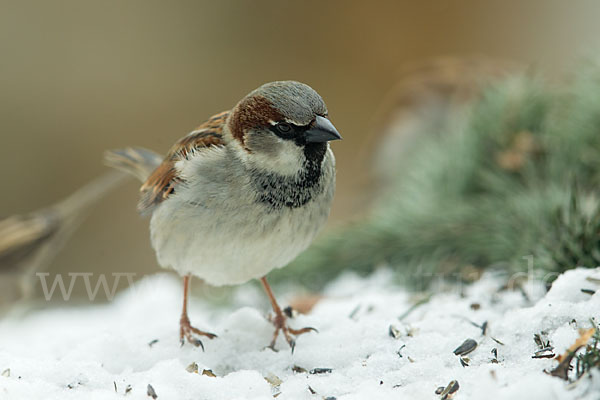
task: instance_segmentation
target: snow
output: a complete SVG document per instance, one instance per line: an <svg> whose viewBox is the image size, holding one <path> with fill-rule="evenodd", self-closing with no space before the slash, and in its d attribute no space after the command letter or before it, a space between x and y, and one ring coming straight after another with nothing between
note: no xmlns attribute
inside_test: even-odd
<svg viewBox="0 0 600 400"><path fill-rule="evenodd" d="M160 399L272 399L275 394L278 399L436 399L435 389L457 379L460 386L453 399L576 399L597 399L600 395L600 370L595 372L575 386L543 372L557 366L556 360L531 358L537 348L532 335L544 331L559 355L578 338L578 328L587 328L600 309L600 292L593 295L582 293L581 288L596 289L588 277L600 278L600 270L579 268L563 274L545 295L540 283L525 284L526 297L518 290L497 290L507 281L505 277L489 273L474 284L461 287L441 286L428 302L418 306L403 319L397 319L415 303L415 296L393 282L391 272L382 269L367 279L348 274L327 286L324 297L308 315L300 315L289 321L293 327L315 326L321 333L301 335L293 355L282 338L277 344L278 353L266 348L274 329L266 319L267 304L258 286L246 285L235 290L232 304L219 305L201 298L193 298L190 305L190 318L195 326L217 333L219 338L204 341L206 352L187 344L180 348L178 338L181 286L178 279L169 275L149 276L105 305L39 309L6 317L0 324L0 373L0 399L148 399L147 390L149 383ZM468 355L470 365L463 367L453 351L468 337L478 342L477 348ZM275 288L282 299L294 293ZM485 321L489 322L486 336L478 326ZM194 362L198 365L198 373L185 370ZM309 373L316 368L330 368L331 372ZM389 335L390 324L397 331L396 339ZM498 363L492 363L494 347L497 351ZM211 370L216 376L203 375L202 370Z"/></svg>

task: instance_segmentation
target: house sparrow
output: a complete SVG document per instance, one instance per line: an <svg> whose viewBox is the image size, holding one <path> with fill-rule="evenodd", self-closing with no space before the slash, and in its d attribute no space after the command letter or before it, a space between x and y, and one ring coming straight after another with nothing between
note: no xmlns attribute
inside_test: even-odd
<svg viewBox="0 0 600 400"><path fill-rule="evenodd" d="M216 335L192 327L187 314L188 287L192 274L215 286L241 284L255 278L260 279L269 298L275 315L272 321L276 328L270 346L272 349L281 331L293 351L294 337L315 329L311 328L293 329L286 324L286 317L277 303L265 276L273 269L284 267L309 245L327 220L334 193L335 179L335 161L328 142L342 138L329 120L326 106L319 94L307 85L292 81L279 81L265 84L244 97L233 109L214 116L177 142L158 166L150 163L153 153L143 149L116 150L107 154L108 164L134 174L143 181L138 209L143 214L151 214L151 241L161 267L174 269L183 276L183 307L180 323L180 340L203 346L193 334L212 338Z"/></svg>
<svg viewBox="0 0 600 400"><path fill-rule="evenodd" d="M16 215L0 220L0 307L8 305L17 300L31 297L36 282L35 273L44 270L52 261L84 219L91 207L95 204L107 193L114 189L125 180L125 176L122 172L112 171L91 181L60 202L51 206L26 215Z"/></svg>

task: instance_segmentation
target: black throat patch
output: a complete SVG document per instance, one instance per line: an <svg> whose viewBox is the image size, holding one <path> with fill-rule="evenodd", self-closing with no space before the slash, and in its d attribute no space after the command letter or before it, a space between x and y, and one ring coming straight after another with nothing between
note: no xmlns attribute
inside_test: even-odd
<svg viewBox="0 0 600 400"><path fill-rule="evenodd" d="M292 209L302 207L312 200L314 196L322 193L323 189L321 184L322 170L322 165L327 149L327 143L306 143L304 147L304 154L306 159L302 171L295 177L284 176L274 173L255 172L255 186L258 193L258 201L267 204L276 209L288 208Z"/></svg>

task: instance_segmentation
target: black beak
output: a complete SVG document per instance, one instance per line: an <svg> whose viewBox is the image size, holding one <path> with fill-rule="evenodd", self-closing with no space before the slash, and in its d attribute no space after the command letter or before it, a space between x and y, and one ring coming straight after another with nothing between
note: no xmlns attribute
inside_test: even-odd
<svg viewBox="0 0 600 400"><path fill-rule="evenodd" d="M313 143L325 142L333 140L338 140L342 138L331 122L327 119L321 116L317 116L314 122L308 130L306 130L304 134L306 142Z"/></svg>

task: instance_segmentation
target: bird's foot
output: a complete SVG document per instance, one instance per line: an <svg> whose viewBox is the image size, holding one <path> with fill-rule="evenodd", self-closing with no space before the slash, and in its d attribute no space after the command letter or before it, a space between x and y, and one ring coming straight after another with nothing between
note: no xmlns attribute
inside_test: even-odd
<svg viewBox="0 0 600 400"><path fill-rule="evenodd" d="M295 347L295 337L312 331L318 333L318 329L311 327L307 327L299 329L293 329L287 325L287 319L286 315L282 311L273 317L269 317L270 322L275 326L275 331L273 335L272 341L268 347L274 351L276 351L275 346L276 341L280 332L282 333L289 345L293 354Z"/></svg>
<svg viewBox="0 0 600 400"><path fill-rule="evenodd" d="M181 316L180 323L180 337L181 345L185 344L185 340L197 347L200 346L204 352L204 347L202 341L193 335L198 335L207 337L210 339L216 338L217 335L208 332L202 331L192 326L191 325L188 316L184 314Z"/></svg>

